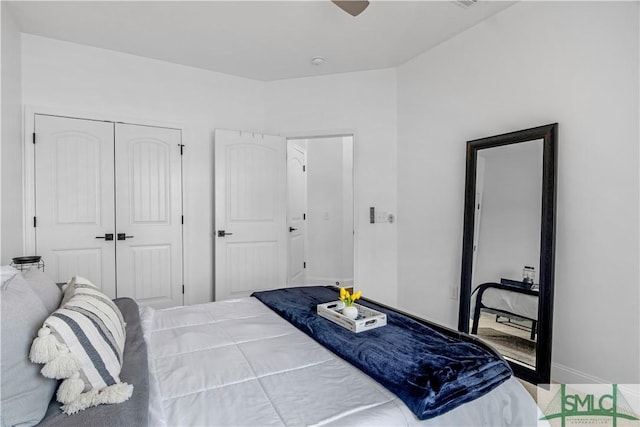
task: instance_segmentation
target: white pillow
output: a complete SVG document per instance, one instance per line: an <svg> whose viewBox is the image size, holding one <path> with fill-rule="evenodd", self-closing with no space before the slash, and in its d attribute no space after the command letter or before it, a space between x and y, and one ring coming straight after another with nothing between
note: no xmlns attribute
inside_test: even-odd
<svg viewBox="0 0 640 427"><path fill-rule="evenodd" d="M0 333L1 337L0 390L0 419L2 426L29 426L38 424L44 416L57 387L57 381L40 375L38 367L28 360L29 349L38 329L49 314L43 304L18 271L9 267L1 267L2 283L0 295Z"/></svg>
<svg viewBox="0 0 640 427"><path fill-rule="evenodd" d="M64 379L59 388L56 395L58 401L64 405L60 408L67 414L72 414L89 407L105 403L120 403L130 399L133 389L132 385L120 382L119 375L121 370L125 339L125 324L121 313L111 300L86 279L76 276L64 287L64 294L61 307L50 315L45 321L31 347L30 358L32 362L45 364L41 371L44 376L49 378Z"/></svg>

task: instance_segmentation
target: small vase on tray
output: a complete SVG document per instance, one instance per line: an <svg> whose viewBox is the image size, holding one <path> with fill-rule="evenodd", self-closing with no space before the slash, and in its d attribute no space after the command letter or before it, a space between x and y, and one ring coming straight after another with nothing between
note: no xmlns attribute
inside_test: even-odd
<svg viewBox="0 0 640 427"><path fill-rule="evenodd" d="M347 306L342 309L342 314L347 317L354 320L358 317L358 309L354 306Z"/></svg>

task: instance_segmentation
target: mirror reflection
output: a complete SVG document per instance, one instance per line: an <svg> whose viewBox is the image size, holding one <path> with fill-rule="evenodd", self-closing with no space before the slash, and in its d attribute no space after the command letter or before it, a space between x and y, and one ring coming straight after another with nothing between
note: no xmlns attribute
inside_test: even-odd
<svg viewBox="0 0 640 427"><path fill-rule="evenodd" d="M288 243L288 285L293 286L312 284L338 284L342 286L352 286L354 270L353 217L353 135L339 136L289 139L287 143L288 208L287 217L289 234Z"/></svg>
<svg viewBox="0 0 640 427"><path fill-rule="evenodd" d="M539 273L542 199L543 139L477 150L477 154L471 300L469 318L469 331L490 344L511 361L535 368L536 364L537 329L539 293Z"/></svg>

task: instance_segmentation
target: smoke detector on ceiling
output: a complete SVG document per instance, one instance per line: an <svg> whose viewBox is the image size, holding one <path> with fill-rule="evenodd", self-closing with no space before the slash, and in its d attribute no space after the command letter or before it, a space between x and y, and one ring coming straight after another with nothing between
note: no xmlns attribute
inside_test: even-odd
<svg viewBox="0 0 640 427"><path fill-rule="evenodd" d="M318 66L322 65L325 61L326 60L322 57L314 57L311 61L312 64L316 66Z"/></svg>
<svg viewBox="0 0 640 427"><path fill-rule="evenodd" d="M467 9L468 8L472 6L478 2L478 0L456 0L454 3L460 7Z"/></svg>

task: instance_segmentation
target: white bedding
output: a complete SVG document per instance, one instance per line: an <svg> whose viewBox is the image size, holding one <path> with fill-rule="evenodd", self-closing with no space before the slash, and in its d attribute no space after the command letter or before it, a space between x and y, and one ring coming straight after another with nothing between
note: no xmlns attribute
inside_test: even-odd
<svg viewBox="0 0 640 427"><path fill-rule="evenodd" d="M482 302L484 306L518 315L528 319L537 320L538 316L538 296L531 295L497 288L487 288L482 295Z"/></svg>
<svg viewBox="0 0 640 427"><path fill-rule="evenodd" d="M330 425L393 426L414 425L463 426L536 425L537 405L518 381L512 378L486 395L433 419L421 421L394 395L360 371L336 356L298 330L253 297L164 310L141 307L142 323L148 346L150 378L150 425L182 426L187 425L267 426Z"/></svg>

